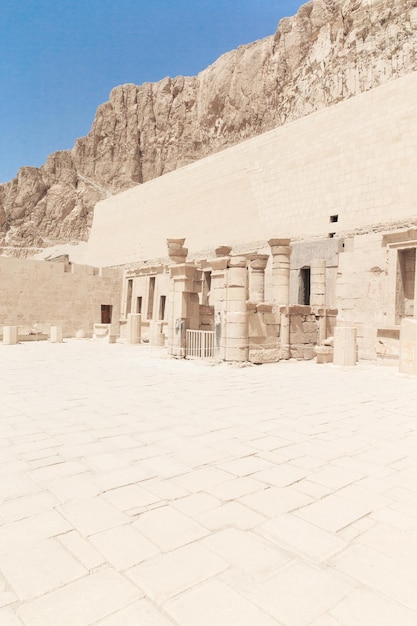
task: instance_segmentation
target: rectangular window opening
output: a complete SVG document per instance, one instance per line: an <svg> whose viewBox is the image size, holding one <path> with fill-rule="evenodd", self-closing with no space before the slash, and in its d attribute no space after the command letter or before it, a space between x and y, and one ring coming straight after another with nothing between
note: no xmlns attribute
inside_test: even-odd
<svg viewBox="0 0 417 626"><path fill-rule="evenodd" d="M202 292L201 301L202 305L209 305L211 286L211 272L209 271L204 271L203 274Z"/></svg>
<svg viewBox="0 0 417 626"><path fill-rule="evenodd" d="M300 269L300 273L299 277L300 281L299 286L299 304L304 305L310 305L311 281L311 271L310 267L305 267Z"/></svg>
<svg viewBox="0 0 417 626"><path fill-rule="evenodd" d="M136 302L136 312L137 314L141 314L142 312L142 297L137 297Z"/></svg>
<svg viewBox="0 0 417 626"><path fill-rule="evenodd" d="M331 223L335 223L338 222L338 215L331 215L330 217L330 221Z"/></svg>
<svg viewBox="0 0 417 626"><path fill-rule="evenodd" d="M162 295L164 296L160 296L159 318L159 320L164 320L165 318L166 300L166 296Z"/></svg>
<svg viewBox="0 0 417 626"><path fill-rule="evenodd" d="M132 305L133 282L133 279L128 279L127 286L127 291L126 312L126 318L129 313L131 313Z"/></svg>
<svg viewBox="0 0 417 626"><path fill-rule="evenodd" d="M402 318L413 318L414 312L415 280L416 264L416 248L410 248L408 249L398 250L397 277L396 300L396 323L399 324Z"/></svg>
<svg viewBox="0 0 417 626"><path fill-rule="evenodd" d="M147 319L152 319L153 317L154 296L155 294L155 277L150 277L149 282L148 302L147 313Z"/></svg>

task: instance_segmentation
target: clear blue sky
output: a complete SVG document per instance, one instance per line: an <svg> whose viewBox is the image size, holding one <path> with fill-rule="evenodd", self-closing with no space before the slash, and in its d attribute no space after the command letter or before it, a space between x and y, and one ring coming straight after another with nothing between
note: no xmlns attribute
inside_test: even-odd
<svg viewBox="0 0 417 626"><path fill-rule="evenodd" d="M195 75L217 59L220 55L241 45L273 34L281 17L294 15L305 0L0 0L0 183L10 180L22 165L41 166L50 152L72 147L76 138L88 134L97 106L106 101L112 88L120 84L158 81L166 76Z"/></svg>

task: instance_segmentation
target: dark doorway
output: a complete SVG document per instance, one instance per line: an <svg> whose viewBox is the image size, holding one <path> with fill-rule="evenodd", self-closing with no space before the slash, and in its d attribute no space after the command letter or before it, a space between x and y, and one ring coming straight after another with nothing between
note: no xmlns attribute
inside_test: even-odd
<svg viewBox="0 0 417 626"><path fill-rule="evenodd" d="M154 296L155 292L155 277L150 277L149 282L148 302L147 309L147 319L152 319L153 317Z"/></svg>
<svg viewBox="0 0 417 626"><path fill-rule="evenodd" d="M127 285L127 293L126 314L126 318L129 313L131 313L132 303L133 282L133 279L129 279Z"/></svg>
<svg viewBox="0 0 417 626"><path fill-rule="evenodd" d="M104 324L111 324L112 312L112 305L101 305L101 323Z"/></svg>
<svg viewBox="0 0 417 626"><path fill-rule="evenodd" d="M310 267L305 267L300 269L300 275L299 298L299 304L306 305L310 305L311 281L311 271Z"/></svg>
<svg viewBox="0 0 417 626"><path fill-rule="evenodd" d="M159 316L159 320L164 320L165 318L166 299L166 296L160 296L160 305Z"/></svg>
<svg viewBox="0 0 417 626"><path fill-rule="evenodd" d="M416 266L416 248L410 248L408 249L398 250L397 282L396 297L396 323L399 324L402 318L412 318L414 314L415 280Z"/></svg>

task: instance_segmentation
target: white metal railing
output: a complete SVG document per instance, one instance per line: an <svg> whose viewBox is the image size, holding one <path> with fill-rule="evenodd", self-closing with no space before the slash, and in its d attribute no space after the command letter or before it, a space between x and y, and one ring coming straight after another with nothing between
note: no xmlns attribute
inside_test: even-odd
<svg viewBox="0 0 417 626"><path fill-rule="evenodd" d="M186 357L208 359L214 357L214 331L186 330Z"/></svg>

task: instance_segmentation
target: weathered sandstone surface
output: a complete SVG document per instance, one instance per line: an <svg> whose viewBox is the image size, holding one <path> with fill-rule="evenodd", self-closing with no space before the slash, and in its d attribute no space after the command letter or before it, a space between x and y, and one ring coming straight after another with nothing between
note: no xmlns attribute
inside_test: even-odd
<svg viewBox="0 0 417 626"><path fill-rule="evenodd" d="M140 86L129 84L117 87L111 92L109 101L99 106L89 135L76 141L72 150L53 153L41 168L23 167L12 181L0 186L0 247L4 254L27 255L40 248L64 242L85 240L88 235L95 203L102 198L156 177L253 136L372 88L417 69L417 0L313 0L302 7L295 16L281 21L275 35L229 52L195 77L166 78L158 83L147 83Z"/></svg>

